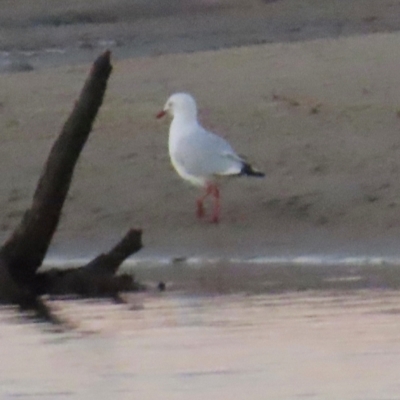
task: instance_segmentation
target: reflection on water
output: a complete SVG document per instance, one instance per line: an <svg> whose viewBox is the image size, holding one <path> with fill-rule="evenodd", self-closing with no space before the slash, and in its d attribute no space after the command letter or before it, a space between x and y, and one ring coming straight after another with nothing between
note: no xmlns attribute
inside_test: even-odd
<svg viewBox="0 0 400 400"><path fill-rule="evenodd" d="M328 399L397 399L400 392L400 294L393 291L368 290L351 293L309 292L298 294L274 295L181 296L176 294L151 295L147 294L130 295L127 306L100 302L64 301L53 302L53 307L75 327L67 332L54 333L46 324L35 324L20 320L11 308L0 310L0 399L7 399L157 399Z"/></svg>

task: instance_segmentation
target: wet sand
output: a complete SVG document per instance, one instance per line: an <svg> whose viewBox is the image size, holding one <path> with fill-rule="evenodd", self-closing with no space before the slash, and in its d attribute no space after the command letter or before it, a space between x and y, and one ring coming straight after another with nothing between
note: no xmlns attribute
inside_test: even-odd
<svg viewBox="0 0 400 400"><path fill-rule="evenodd" d="M398 373L400 365L399 293L390 291L360 291L349 294L325 291L296 294L270 295L192 296L172 294L155 295L141 294L128 297L128 306L114 305L96 302L56 302L52 305L76 328L66 333L46 332L46 327L19 321L12 311L2 310L0 314L0 397L5 400L16 399L117 399L202 399L207 398L230 399L338 399L349 400L396 399L400 391Z"/></svg>
<svg viewBox="0 0 400 400"><path fill-rule="evenodd" d="M107 47L111 47L118 58L127 58L202 51L269 43L303 41L320 38L334 38L383 32L392 32L400 30L400 1L382 0L378 3L374 0L339 0L331 1L310 0L302 2L295 0L249 0L245 2L238 0L171 0L167 3L162 0L117 0L100 2L92 0L72 0L67 3L61 0L53 0L50 8L46 0L38 0L33 3L28 0L21 0L17 3L4 4L0 18L0 71L15 71L32 68L37 69L54 66L78 64L91 61L97 53Z"/></svg>

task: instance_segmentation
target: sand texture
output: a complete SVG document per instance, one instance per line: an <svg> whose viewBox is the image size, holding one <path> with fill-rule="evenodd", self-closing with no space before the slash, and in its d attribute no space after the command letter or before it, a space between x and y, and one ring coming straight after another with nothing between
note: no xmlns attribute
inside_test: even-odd
<svg viewBox="0 0 400 400"><path fill-rule="evenodd" d="M114 23L99 21L52 25L53 32L64 32L65 42L48 31L50 27L36 18L49 18L50 11L41 7L27 9L13 20L10 6L6 7L9 23L3 26L3 49L9 51L30 47L22 43L33 21L42 28L32 29L31 58L25 54L34 70L0 75L0 206L2 211L0 234L3 240L16 225L29 202L46 155L70 110L90 67L90 63L107 43L86 49L78 46L77 32L89 28L88 38L108 37L114 54L114 69L105 101L92 134L79 162L61 223L52 247L52 253L88 254L110 246L130 227L143 227L145 248L142 254L181 256L206 255L233 255L250 256L270 254L351 252L366 254L396 254L400 227L399 201L400 181L400 122L399 35L393 11L400 2L383 2L379 8L374 2L353 1L351 11L337 2L337 7L306 2L298 15L291 1L255 2L245 7L236 2L204 2L204 8L184 8L177 1L168 16L160 12L148 15L145 6L139 19L124 21L117 6ZM247 155L252 162L266 173L266 179L232 179L222 185L222 222L217 226L196 220L194 210L197 191L181 181L170 165L167 149L168 122L154 119L170 93L180 90L189 91L197 98L203 125L229 140L238 153ZM164 28L157 51L144 51L138 55L131 52L134 44L123 41L115 46L118 35L111 35L127 23L133 32L141 26L153 27L153 34ZM307 26L318 21L322 33L325 20L325 35L311 31L307 36L301 28L293 43L284 43L284 31L275 29L276 38L271 38L253 21L267 15L283 21L279 26L293 26L294 15ZM175 42L191 17L200 20L197 35L203 37L207 50L187 53L191 29L179 48ZM335 34L329 31L332 20L344 18L347 9L347 29ZM221 32L229 32L238 44L254 43L248 46L229 47L236 43L218 43ZM245 16L254 23L254 38L244 40ZM45 46L59 46L63 43L67 51L59 55L44 53ZM38 38L40 32L56 42L43 44ZM64 12L56 1L52 17ZM214 25L213 37L205 21ZM150 47L157 47L156 38L152 38Z"/></svg>

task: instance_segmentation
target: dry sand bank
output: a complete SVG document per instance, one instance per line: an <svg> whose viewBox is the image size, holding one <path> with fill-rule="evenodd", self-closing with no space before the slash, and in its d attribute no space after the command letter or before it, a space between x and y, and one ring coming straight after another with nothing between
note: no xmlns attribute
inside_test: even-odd
<svg viewBox="0 0 400 400"><path fill-rule="evenodd" d="M87 253L109 246L130 226L142 226L146 250L141 254L192 255L251 255L348 251L377 254L397 253L397 239L400 234L399 200L400 100L398 69L400 63L399 34L393 33L286 44L273 44L201 53L114 60L115 67L105 102L91 138L82 155L60 227L54 242L53 252ZM1 185L0 192L2 239L14 227L28 203L45 157L87 74L88 65L57 68L0 76ZM218 226L197 222L194 217L194 199L197 192L183 184L170 167L167 152L167 122L155 121L154 116L171 92L182 89L192 92L198 99L203 123L229 139L238 152L246 154L268 175L265 180L234 179L223 187L222 223Z"/></svg>

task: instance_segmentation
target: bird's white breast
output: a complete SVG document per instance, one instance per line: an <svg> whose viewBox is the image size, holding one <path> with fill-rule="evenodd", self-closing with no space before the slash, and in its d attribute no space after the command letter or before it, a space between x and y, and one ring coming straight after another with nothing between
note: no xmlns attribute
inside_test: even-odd
<svg viewBox="0 0 400 400"><path fill-rule="evenodd" d="M171 124L169 136L169 151L172 164L180 176L194 184L200 186L204 186L209 182L213 180L216 176L237 174L240 173L242 166L242 160L235 153L229 144L222 138L203 129L196 121L175 117Z"/></svg>
<svg viewBox="0 0 400 400"><path fill-rule="evenodd" d="M207 177L197 173L194 174L190 167L191 159L193 156L193 146L190 145L191 138L195 134L198 127L197 120L196 123L191 123L187 121L180 121L179 118L174 118L171 124L169 134L169 153L172 165L181 177L196 186L206 186L207 182Z"/></svg>

